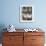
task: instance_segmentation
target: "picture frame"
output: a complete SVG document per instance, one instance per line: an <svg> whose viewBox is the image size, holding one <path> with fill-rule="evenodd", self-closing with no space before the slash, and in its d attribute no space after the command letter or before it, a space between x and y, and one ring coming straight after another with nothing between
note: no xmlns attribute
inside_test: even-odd
<svg viewBox="0 0 46 46"><path fill-rule="evenodd" d="M20 5L20 22L34 22L34 9L33 5Z"/></svg>

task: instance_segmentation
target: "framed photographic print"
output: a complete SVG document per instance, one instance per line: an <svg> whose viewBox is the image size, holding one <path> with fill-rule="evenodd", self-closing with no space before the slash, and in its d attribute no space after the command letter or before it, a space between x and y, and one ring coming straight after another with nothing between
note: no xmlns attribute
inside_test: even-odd
<svg viewBox="0 0 46 46"><path fill-rule="evenodd" d="M20 8L20 22L33 22L34 20L34 7L31 5L21 5Z"/></svg>

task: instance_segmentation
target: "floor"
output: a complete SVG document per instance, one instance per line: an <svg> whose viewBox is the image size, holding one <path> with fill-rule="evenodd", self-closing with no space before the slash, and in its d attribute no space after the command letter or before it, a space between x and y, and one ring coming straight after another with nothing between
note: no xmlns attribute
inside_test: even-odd
<svg viewBox="0 0 46 46"><path fill-rule="evenodd" d="M0 46L2 46L2 44L0 44Z"/></svg>

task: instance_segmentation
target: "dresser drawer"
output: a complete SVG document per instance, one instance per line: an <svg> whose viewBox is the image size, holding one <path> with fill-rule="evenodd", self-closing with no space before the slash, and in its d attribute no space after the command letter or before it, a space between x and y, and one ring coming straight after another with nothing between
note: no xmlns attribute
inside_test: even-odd
<svg viewBox="0 0 46 46"><path fill-rule="evenodd" d="M32 43L35 44L43 44L44 42L44 36L32 36Z"/></svg>
<svg viewBox="0 0 46 46"><path fill-rule="evenodd" d="M42 36L40 35L44 36L46 34L43 32L26 32L25 31L24 36L32 36L30 35L35 36Z"/></svg>
<svg viewBox="0 0 46 46"><path fill-rule="evenodd" d="M23 36L23 32L4 32L3 35L8 36Z"/></svg>
<svg viewBox="0 0 46 46"><path fill-rule="evenodd" d="M32 46L44 46L44 44L32 44Z"/></svg>
<svg viewBox="0 0 46 46"><path fill-rule="evenodd" d="M19 43L15 43L9 44L11 43L5 44L3 42L2 46L23 46L23 45L22 41L21 43L17 44Z"/></svg>
<svg viewBox="0 0 46 46"><path fill-rule="evenodd" d="M3 43L7 43L5 44L17 42L19 41L19 42L23 41L23 36L4 36L3 39Z"/></svg>

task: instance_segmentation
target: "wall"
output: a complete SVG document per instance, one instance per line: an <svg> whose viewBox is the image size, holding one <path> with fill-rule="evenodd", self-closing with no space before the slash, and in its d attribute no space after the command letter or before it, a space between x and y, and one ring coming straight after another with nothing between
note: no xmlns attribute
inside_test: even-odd
<svg viewBox="0 0 46 46"><path fill-rule="evenodd" d="M38 27L40 25L42 27L46 28L46 20L45 22L46 18L46 7L45 3L46 5L46 0L0 0L0 6L1 4L0 8L1 6L0 13L1 11L0 18L0 26L2 24L6 26L10 24L12 24L17 28L25 28L34 27ZM35 21L30 23L21 23L19 20L19 14L20 16L19 11L20 5L22 5L23 4L28 4L29 6L29 4L34 6L34 11Z"/></svg>

